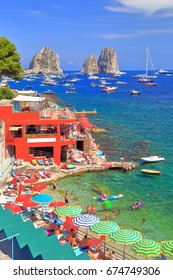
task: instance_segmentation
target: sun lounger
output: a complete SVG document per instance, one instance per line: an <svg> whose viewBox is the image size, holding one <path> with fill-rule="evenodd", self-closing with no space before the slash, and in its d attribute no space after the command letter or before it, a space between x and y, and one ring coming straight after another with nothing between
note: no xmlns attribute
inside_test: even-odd
<svg viewBox="0 0 173 280"><path fill-rule="evenodd" d="M44 165L43 160L38 160L38 164L40 165Z"/></svg>
<svg viewBox="0 0 173 280"><path fill-rule="evenodd" d="M60 240L59 242L61 246L63 246L69 243L70 242L68 242L65 240Z"/></svg>
<svg viewBox="0 0 173 280"><path fill-rule="evenodd" d="M44 172L42 171L40 171L38 172L41 177L42 178L46 178L46 176Z"/></svg>
<svg viewBox="0 0 173 280"><path fill-rule="evenodd" d="M31 160L32 165L37 165L37 161L38 160L35 159Z"/></svg>
<svg viewBox="0 0 173 280"><path fill-rule="evenodd" d="M75 165L69 164L67 165L67 169L75 169L77 167Z"/></svg>
<svg viewBox="0 0 173 280"><path fill-rule="evenodd" d="M49 165L49 161L47 160L48 159L44 160L44 165L47 166Z"/></svg>
<svg viewBox="0 0 173 280"><path fill-rule="evenodd" d="M53 165L54 164L53 159L50 158L48 159L49 165Z"/></svg>
<svg viewBox="0 0 173 280"><path fill-rule="evenodd" d="M74 250L75 255L78 256L84 253L86 251L80 248L78 248Z"/></svg>
<svg viewBox="0 0 173 280"><path fill-rule="evenodd" d="M45 230L47 236L49 236L55 233L55 230L54 229L50 230L45 229L47 230Z"/></svg>
<svg viewBox="0 0 173 280"><path fill-rule="evenodd" d="M45 171L45 173L46 177L51 178L52 176L52 175L49 171Z"/></svg>

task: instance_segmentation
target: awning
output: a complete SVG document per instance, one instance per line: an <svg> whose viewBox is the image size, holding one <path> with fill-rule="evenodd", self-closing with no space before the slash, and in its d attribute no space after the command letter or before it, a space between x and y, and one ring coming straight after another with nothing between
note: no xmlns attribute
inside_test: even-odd
<svg viewBox="0 0 173 280"><path fill-rule="evenodd" d="M8 129L11 131L17 131L23 127L21 126L12 126Z"/></svg>

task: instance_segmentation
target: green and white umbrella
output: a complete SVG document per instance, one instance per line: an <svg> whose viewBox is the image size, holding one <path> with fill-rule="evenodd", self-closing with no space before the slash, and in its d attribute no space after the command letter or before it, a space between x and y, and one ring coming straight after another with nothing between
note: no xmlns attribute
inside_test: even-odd
<svg viewBox="0 0 173 280"><path fill-rule="evenodd" d="M100 221L90 226L90 231L97 233L99 235L104 236L109 235L114 232L118 230L119 228L118 224L114 222L110 221ZM104 241L104 257L105 255L105 249L106 241Z"/></svg>
<svg viewBox="0 0 173 280"><path fill-rule="evenodd" d="M169 257L173 257L173 240L168 240L170 241L163 241L160 243L161 249L161 253L165 256Z"/></svg>
<svg viewBox="0 0 173 280"><path fill-rule="evenodd" d="M125 249L126 245L128 245L133 244L139 240L143 239L142 238L142 236L140 232L126 229L118 229L117 231L110 235L110 238L115 241L115 242L120 244L124 244L124 252L123 259L125 259Z"/></svg>
<svg viewBox="0 0 173 280"><path fill-rule="evenodd" d="M151 257L157 256L161 253L160 244L148 239L144 239L137 241L132 248L133 251L138 255L145 256L146 258Z"/></svg>
<svg viewBox="0 0 173 280"><path fill-rule="evenodd" d="M77 215L81 214L82 210L83 209L79 206L62 206L64 207L60 207L55 210L56 213L62 216L67 217L77 216Z"/></svg>
<svg viewBox="0 0 173 280"><path fill-rule="evenodd" d="M108 235L114 232L119 229L119 227L117 223L110 221L100 221L90 226L90 230L93 232L97 233L99 235Z"/></svg>

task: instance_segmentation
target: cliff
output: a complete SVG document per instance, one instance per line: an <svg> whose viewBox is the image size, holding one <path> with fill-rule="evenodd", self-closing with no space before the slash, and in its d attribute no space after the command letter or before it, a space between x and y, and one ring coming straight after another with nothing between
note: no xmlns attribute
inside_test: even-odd
<svg viewBox="0 0 173 280"><path fill-rule="evenodd" d="M58 55L53 52L50 48L46 46L37 54L33 57L30 63L28 72L37 73L42 72L40 73L49 74L60 74L60 76L63 72L61 68L60 67L59 59Z"/></svg>
<svg viewBox="0 0 173 280"><path fill-rule="evenodd" d="M87 58L83 64L83 67L81 71L81 73L85 73L90 74L98 73L98 63L96 58L95 55L91 54L93 55L90 55L88 59Z"/></svg>
<svg viewBox="0 0 173 280"><path fill-rule="evenodd" d="M104 74L106 73L113 74L117 73L119 68L118 65L116 53L114 49L112 48L103 48L99 57L98 62L99 73Z"/></svg>
<svg viewBox="0 0 173 280"><path fill-rule="evenodd" d="M83 63L83 66L81 72L83 73L92 74L90 73L109 74L114 74L118 73L119 68L116 54L115 50L112 48L103 48L101 52L99 57L98 62L96 58L93 54Z"/></svg>

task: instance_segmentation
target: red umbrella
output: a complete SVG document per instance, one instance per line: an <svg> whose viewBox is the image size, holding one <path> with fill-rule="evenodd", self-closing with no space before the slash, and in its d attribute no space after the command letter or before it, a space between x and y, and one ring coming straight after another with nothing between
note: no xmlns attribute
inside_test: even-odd
<svg viewBox="0 0 173 280"><path fill-rule="evenodd" d="M59 207L66 206L66 203L64 202L58 201L60 202L51 202L49 205L49 207Z"/></svg>
<svg viewBox="0 0 173 280"><path fill-rule="evenodd" d="M30 200L27 200L23 202L23 206L24 208L37 207L39 204L35 202Z"/></svg>
<svg viewBox="0 0 173 280"><path fill-rule="evenodd" d="M12 184L16 184L17 183L17 179L15 175L12 180Z"/></svg>
<svg viewBox="0 0 173 280"><path fill-rule="evenodd" d="M45 184L39 184L35 186L32 188L32 191L37 191L38 192L43 190L47 188L49 186Z"/></svg>
<svg viewBox="0 0 173 280"><path fill-rule="evenodd" d="M17 198L16 196L15 203L17 203L27 201L31 199L32 195L30 194L23 194L19 195Z"/></svg>
<svg viewBox="0 0 173 280"><path fill-rule="evenodd" d="M31 178L24 180L24 183L27 183L25 184L30 183L34 183L38 181L38 179L34 178Z"/></svg>
<svg viewBox="0 0 173 280"><path fill-rule="evenodd" d="M20 184L19 187L19 192L22 192L24 189L22 184Z"/></svg>
<svg viewBox="0 0 173 280"><path fill-rule="evenodd" d="M9 209L14 213L21 213L23 211L22 208L16 205L12 204L8 204L4 206L4 209Z"/></svg>
<svg viewBox="0 0 173 280"><path fill-rule="evenodd" d="M80 226L76 226L73 222L74 217L66 217L66 221L64 222L63 227L65 230L76 229L80 228L78 227Z"/></svg>

